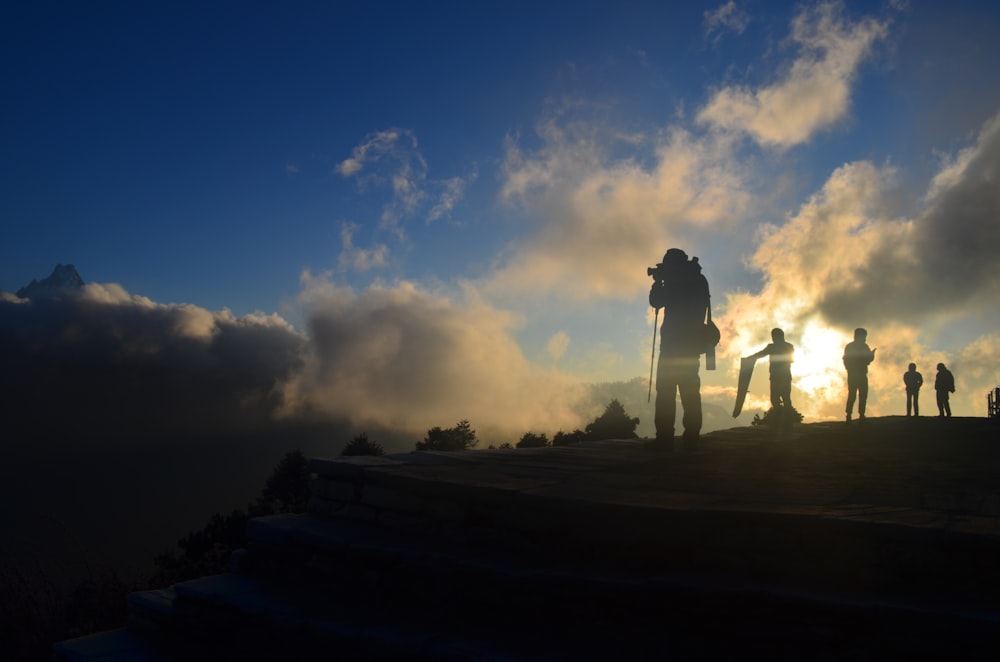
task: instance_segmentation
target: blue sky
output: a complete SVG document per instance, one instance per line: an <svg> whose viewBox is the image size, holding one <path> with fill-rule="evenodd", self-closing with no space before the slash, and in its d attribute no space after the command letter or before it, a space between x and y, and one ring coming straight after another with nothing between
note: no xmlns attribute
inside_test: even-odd
<svg viewBox="0 0 1000 662"><path fill-rule="evenodd" d="M903 412L902 371L914 360L929 381L939 360L956 371L955 413L984 415L986 390L999 383L996 295L1000 214L1000 7L991 2L698 2L386 3L28 3L4 10L0 33L5 102L2 107L0 289L12 292L61 263L75 263L97 302L175 310L195 336L228 323L282 325L307 340L303 370L276 386L290 409L305 403L354 420L418 430L468 417L485 429L553 432L580 425L584 385L646 377L652 328L646 272L673 245L700 257L713 290L713 311L724 331L719 371L703 374L706 402L729 411L739 356L761 348L777 324L797 347L795 403L812 420L843 417L842 349L855 326L866 326L880 359L872 366L873 415ZM767 406L765 369L755 380L747 412ZM925 390L924 409L933 411L933 391Z"/></svg>

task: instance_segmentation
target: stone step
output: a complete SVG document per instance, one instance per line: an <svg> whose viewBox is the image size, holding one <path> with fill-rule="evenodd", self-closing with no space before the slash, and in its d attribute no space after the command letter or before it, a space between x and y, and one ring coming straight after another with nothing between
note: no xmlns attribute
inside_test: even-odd
<svg viewBox="0 0 1000 662"><path fill-rule="evenodd" d="M1000 659L1000 569L1000 540L992 459L1000 461L992 436L976 441L964 455L954 439L940 445L936 436L896 443L884 433L903 429L894 421L874 421L845 438L842 424L804 426L789 439L761 439L758 431L736 430L720 433L695 454L658 454L638 441L612 441L567 448L465 453L415 453L386 457L311 461L314 496L310 514L258 518L247 523L248 548L232 554L231 572L130 596L130 630L61 644L62 659L90 659L103 649L111 659L273 659L494 659L498 660L653 659L813 659L819 654L834 659ZM937 494L962 496L943 503L926 497Z"/></svg>
<svg viewBox="0 0 1000 662"><path fill-rule="evenodd" d="M629 567L582 565L572 560L573 550L565 550L566 562L557 564L475 546L461 546L433 536L417 536L369 522L335 520L309 515L283 515L252 520L248 526L253 570L266 573L267 557L284 571L285 582L342 587L356 604L377 613L391 611L398 620L419 623L421 610L442 615L454 604L475 604L477 614L486 614L497 629L479 636L490 638L520 627L522 635L562 650L575 645L588 649L608 648L631 634L636 644L651 645L648 632L664 629L685 646L705 646L718 637L744 645L793 639L801 646L822 645L828 639L859 644L874 631L892 640L892 650L923 652L940 640L940 632L952 632L974 647L992 641L1000 623L1000 610L931 599L918 600L901 593L877 594L852 585L832 590L811 590L797 581L797 590L728 575L672 570L666 565L655 572ZM519 610L552 629L547 635L519 621ZM570 632L582 621L593 627L573 642L556 633ZM850 624L848 631L817 629L815 623ZM460 615L451 615L452 623L466 624Z"/></svg>
<svg viewBox="0 0 1000 662"><path fill-rule="evenodd" d="M125 628L98 633L57 643L53 648L53 658L59 662L169 662L177 658L170 657L170 652L164 650L142 635Z"/></svg>
<svg viewBox="0 0 1000 662"><path fill-rule="evenodd" d="M133 592L128 595L128 626L131 631L141 632L158 633L173 626L173 609L176 593L173 588L167 588Z"/></svg>
<svg viewBox="0 0 1000 662"><path fill-rule="evenodd" d="M226 573L176 584L171 627L185 639L217 649L232 642L267 659L308 659L317 651L329 650L351 659L399 657L441 659L525 659L517 651L500 649L486 638L475 636L477 631L489 632L490 628L453 628L444 623L428 622L412 613L384 609L374 610L362 600L322 588L296 586L248 575Z"/></svg>

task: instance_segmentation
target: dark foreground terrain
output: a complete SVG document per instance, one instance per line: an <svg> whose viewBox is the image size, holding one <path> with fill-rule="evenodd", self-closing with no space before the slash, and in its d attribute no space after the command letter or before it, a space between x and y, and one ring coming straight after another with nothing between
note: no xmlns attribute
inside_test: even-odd
<svg viewBox="0 0 1000 662"><path fill-rule="evenodd" d="M1000 446L997 424L986 419L886 418L857 423L806 423L779 437L760 427L711 432L694 454L656 451L644 440L593 442L567 447L313 460L313 498L308 515L280 515L249 522L249 549L234 554L231 572L129 596L130 627L57 645L61 659L684 659L997 659L1000 655Z"/></svg>

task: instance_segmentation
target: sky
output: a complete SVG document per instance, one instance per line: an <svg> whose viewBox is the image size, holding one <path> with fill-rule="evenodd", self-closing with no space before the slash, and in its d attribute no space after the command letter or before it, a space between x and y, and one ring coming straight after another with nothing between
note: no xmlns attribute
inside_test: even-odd
<svg viewBox="0 0 1000 662"><path fill-rule="evenodd" d="M5 100L0 107L0 313L8 356L36 355L47 370L9 371L5 387L32 399L57 390L99 427L126 410L172 421L198 403L197 422L248 411L285 421L303 416L341 421L346 431L397 430L419 439L427 429L469 419L485 442L515 441L526 431L550 434L584 427L615 396L651 435L652 406L646 403L654 323L647 272L673 246L699 257L712 291L713 317L723 332L716 371L701 370L707 430L744 425L768 406L767 369L759 365L743 415L731 418L739 358L762 348L777 325L796 348L792 402L809 421L842 419L847 390L841 355L856 326L866 327L877 357L870 369L869 416L904 414L903 373L911 360L925 376L922 413L936 414L932 385L938 361L955 372L954 414L984 417L987 391L1000 384L1000 260L1000 6L991 2L575 2L20 3L2 10L0 64ZM74 264L87 285L72 302L19 300L13 293L59 264Z"/></svg>

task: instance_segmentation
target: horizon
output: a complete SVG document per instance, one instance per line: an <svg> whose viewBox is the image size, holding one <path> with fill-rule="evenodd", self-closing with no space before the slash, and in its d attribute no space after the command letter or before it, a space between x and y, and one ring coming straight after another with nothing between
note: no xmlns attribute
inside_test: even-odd
<svg viewBox="0 0 1000 662"><path fill-rule="evenodd" d="M673 245L700 259L713 295L713 317L722 331L717 371L701 371L707 430L744 425L769 407L766 369L758 365L742 416L731 418L740 358L761 349L778 326L795 347L792 402L808 421L842 420L846 389L841 354L855 327L866 327L878 357L871 367L870 416L905 412L902 376L911 361L924 374L923 412L933 413L933 366L942 361L956 374L955 416L985 416L987 393L1000 383L1000 311L992 299L999 279L1000 189L995 178L1000 159L999 8L989 3L727 3L681 7L640 4L625 11L607 3L449 7L446 13L394 2L344 8L58 8L38 4L15 9L4 32L5 77L15 102L3 110L6 152L0 209L10 239L0 247L0 290L10 293L49 274L54 264L75 264L86 282L81 304L32 316L12 296L0 297L0 311L9 336L52 341L47 356L158 362L160 378L178 385L213 361L231 372L210 375L225 412L251 406L284 415L320 415L356 432L390 429L414 433L468 419L484 438L580 429L606 405L611 384L649 436L653 405L643 406L653 331L646 272ZM91 331L79 345L45 326L56 319Z"/></svg>

